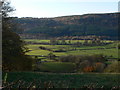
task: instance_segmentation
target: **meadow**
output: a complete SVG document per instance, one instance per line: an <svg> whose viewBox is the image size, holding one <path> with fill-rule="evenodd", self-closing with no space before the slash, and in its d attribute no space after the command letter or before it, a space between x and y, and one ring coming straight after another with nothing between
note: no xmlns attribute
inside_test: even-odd
<svg viewBox="0 0 120 90"><path fill-rule="evenodd" d="M30 51L25 54L32 56L33 58L37 56L37 61L41 61L39 62L41 63L37 64L37 69L35 70L42 72L61 72L59 73L68 72L74 72L75 68L75 67L74 63L68 62L61 62L60 57L66 56L77 55L85 56L86 54L86 56L93 55L101 55L106 56L107 59L109 59L111 60L104 62L108 64L112 63L112 61L114 61L118 60L119 56L118 58L118 50L117 46L118 42L116 41L104 40L101 42L107 43L109 44L101 45L81 45L77 46L76 43L78 42L83 43L86 41L84 40L71 40L72 44L54 45L51 43L50 44L50 40L44 40L32 39L34 40L30 39L27 39L25 40L28 44L26 46L28 49ZM70 42L68 41L70 40L65 40L66 43ZM90 39L88 43L92 43L90 41ZM28 43L29 42L31 43ZM48 44L45 44L46 43Z"/></svg>
<svg viewBox="0 0 120 90"><path fill-rule="evenodd" d="M60 73L65 72L67 73L68 71L68 73L73 72L74 72L75 64L73 63L67 62L69 63L65 62L63 63L61 62L45 62L41 63L38 67L40 72L57 72L55 73L60 72L58 73L62 72Z"/></svg>
<svg viewBox="0 0 120 90"><path fill-rule="evenodd" d="M61 49L66 50L66 52L51 52L57 56L68 55L88 55L97 54L101 54L105 55L109 57L116 58L118 58L118 49L116 47L117 44L116 43L112 43L107 45L101 46L81 46L77 47L74 45L51 45L35 44L29 44L25 46L28 48L30 49L28 50L32 50L26 53L28 55L37 55L35 56L39 55L46 56L52 51L44 50L42 50L39 48L40 46L48 48L52 50L56 50ZM24 41L29 42L37 42L35 43L42 42L40 43L44 42L48 43L51 41L47 40L35 40L29 39ZM80 41L78 42L84 42L84 40L72 40L72 44L73 43ZM104 42L114 42L109 40L107 41L105 40ZM66 42L68 41L67 39Z"/></svg>
<svg viewBox="0 0 120 90"><path fill-rule="evenodd" d="M120 75L118 74L96 74L98 73L94 74L85 74L77 73L79 74L73 73L70 74L66 73L61 74L55 73L48 73L32 72L10 72L8 73L7 74L6 83L7 84L3 84L4 87L4 85L8 88L10 87L14 88L18 87L16 88L28 88L32 87L37 88L90 88L88 89L93 88L100 88L104 89L104 88L108 90L109 89L111 89L117 87L117 88L120 87L119 85L120 79L117 78L120 78ZM3 80L4 82L4 78L6 74L6 73L3 73Z"/></svg>

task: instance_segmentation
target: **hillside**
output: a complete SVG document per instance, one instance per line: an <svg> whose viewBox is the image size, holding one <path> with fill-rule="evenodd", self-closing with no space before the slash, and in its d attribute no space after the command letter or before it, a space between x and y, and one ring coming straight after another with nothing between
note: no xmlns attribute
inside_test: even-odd
<svg viewBox="0 0 120 90"><path fill-rule="evenodd" d="M49 37L53 37L70 36L85 36L89 35L104 36L108 36L112 38L114 38L118 36L118 14L120 13L109 13L105 14L91 14L79 15L67 16L51 18L32 18L28 17L22 18L16 18L12 21L19 24L19 25L23 30L23 31L16 32L18 33L22 36L26 38L28 37L33 38ZM22 32L22 35L21 33Z"/></svg>

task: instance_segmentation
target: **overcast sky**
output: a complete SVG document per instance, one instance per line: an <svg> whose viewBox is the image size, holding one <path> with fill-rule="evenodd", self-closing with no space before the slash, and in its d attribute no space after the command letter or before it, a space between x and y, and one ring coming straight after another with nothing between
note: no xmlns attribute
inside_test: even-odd
<svg viewBox="0 0 120 90"><path fill-rule="evenodd" d="M70 15L79 15L91 13L106 13L117 12L118 10L118 1L120 0L98 0L100 1L96 0L10 0L11 2L11 4L16 10L13 15L13 16L22 17L51 17L65 16Z"/></svg>

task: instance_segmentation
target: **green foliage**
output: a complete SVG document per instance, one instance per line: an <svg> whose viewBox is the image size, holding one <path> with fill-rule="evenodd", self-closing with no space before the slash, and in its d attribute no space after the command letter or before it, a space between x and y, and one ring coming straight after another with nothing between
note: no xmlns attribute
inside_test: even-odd
<svg viewBox="0 0 120 90"><path fill-rule="evenodd" d="M3 71L19 71L17 70L23 71L32 70L32 62L33 62L31 58L30 57L25 55L26 50L25 49L24 45L24 41L21 40L19 36L19 35L14 32L13 31L18 29L16 25L12 23L11 22L12 18L8 17L8 12L9 14L12 10L13 12L13 8L8 5L11 3L4 1L2 9L3 9L2 18L3 18L2 29L2 53Z"/></svg>
<svg viewBox="0 0 120 90"><path fill-rule="evenodd" d="M3 27L2 38L3 38L2 43L2 47L3 51L2 49L3 61L3 70L13 71L16 70L30 70L32 69L31 65L32 67L32 58L31 60L29 56L25 56L25 52L26 52L24 45L24 43L17 34L11 31L10 30Z"/></svg>
<svg viewBox="0 0 120 90"><path fill-rule="evenodd" d="M56 56L57 55L55 55L51 52L50 52L47 57L52 60L54 60Z"/></svg>
<svg viewBox="0 0 120 90"><path fill-rule="evenodd" d="M76 55L63 56L59 59L63 62L72 62L76 64L76 70L79 72L102 72L104 70L105 66L105 64L104 64L106 60L106 57L102 55L96 55L98 54L89 56L88 55L86 56L82 56L78 55L74 56Z"/></svg>
<svg viewBox="0 0 120 90"><path fill-rule="evenodd" d="M8 60L4 59L6 60L3 59L3 71L29 71L33 70L32 64L34 63L33 58L32 60L29 56L25 56L22 55L18 56L7 56L10 58Z"/></svg>
<svg viewBox="0 0 120 90"><path fill-rule="evenodd" d="M23 42L17 34L9 30L7 30L3 27L2 35L3 33L2 37L3 39L2 43L3 49L3 55L15 56L16 55L24 54L23 49L24 42L23 44Z"/></svg>
<svg viewBox="0 0 120 90"><path fill-rule="evenodd" d="M90 61L91 63L94 62L105 62L106 61L106 57L104 55L100 54L97 54L93 55L73 55L63 56L59 59L62 61L65 62L75 62L79 60L79 62L86 60Z"/></svg>
<svg viewBox="0 0 120 90"><path fill-rule="evenodd" d="M117 48L120 49L120 43L118 43Z"/></svg>
<svg viewBox="0 0 120 90"><path fill-rule="evenodd" d="M104 72L113 73L120 73L120 61L115 61L113 62L107 66L107 67L104 71Z"/></svg>
<svg viewBox="0 0 120 90"><path fill-rule="evenodd" d="M103 72L105 68L106 68L105 63L97 62L98 63L94 63L93 68L94 66L94 72Z"/></svg>

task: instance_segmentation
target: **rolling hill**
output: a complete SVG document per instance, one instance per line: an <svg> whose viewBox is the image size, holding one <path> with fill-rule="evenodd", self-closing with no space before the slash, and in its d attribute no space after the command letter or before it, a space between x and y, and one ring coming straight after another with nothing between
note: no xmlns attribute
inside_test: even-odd
<svg viewBox="0 0 120 90"><path fill-rule="evenodd" d="M119 13L108 13L104 14L88 14L80 15L66 16L51 18L34 18L30 17L18 18L14 18L12 22L17 23L18 23L22 31L17 31L22 37L27 38L42 38L53 37L70 36L86 36L90 35L103 36L108 36L113 39L117 38L118 36L118 19Z"/></svg>

